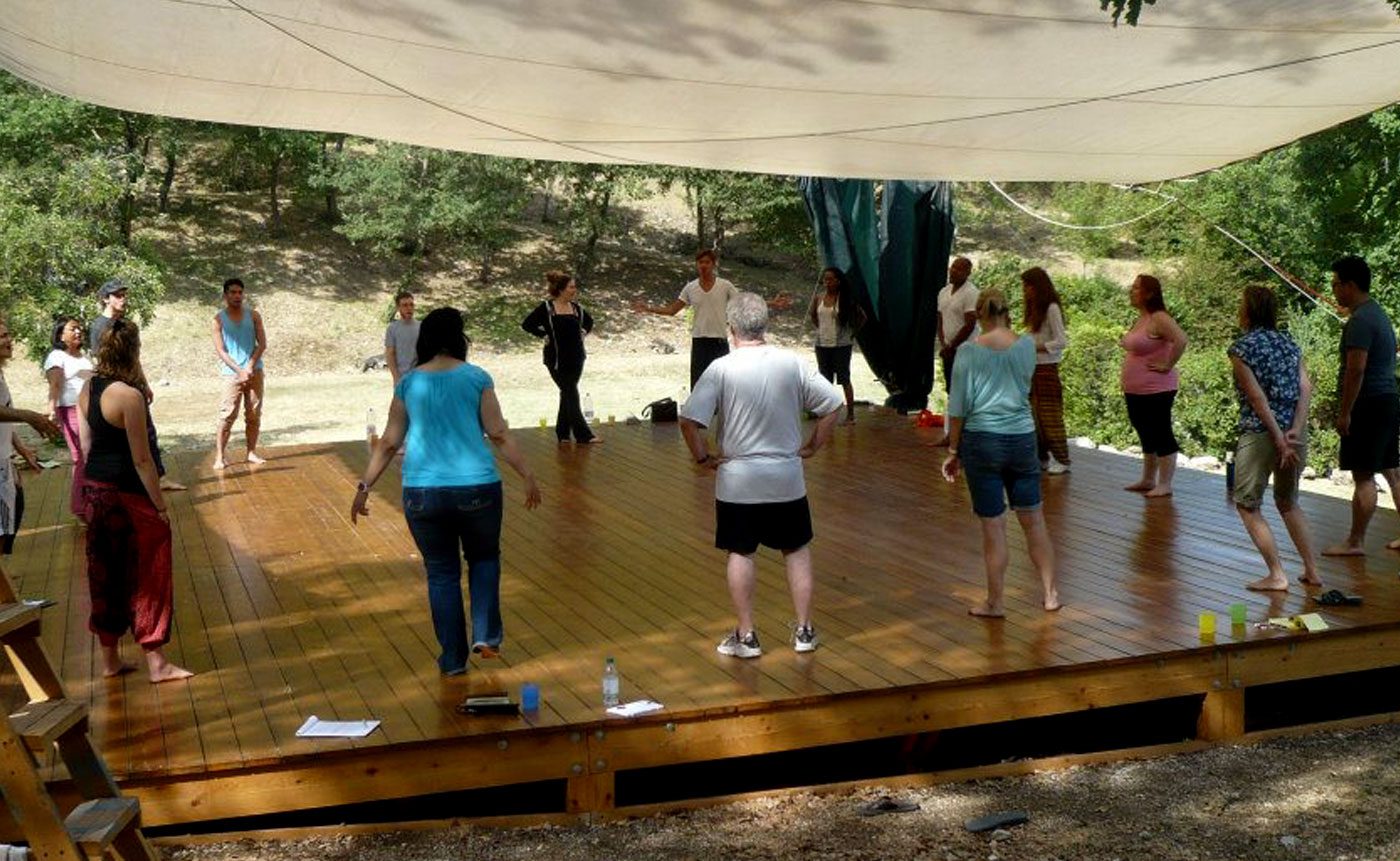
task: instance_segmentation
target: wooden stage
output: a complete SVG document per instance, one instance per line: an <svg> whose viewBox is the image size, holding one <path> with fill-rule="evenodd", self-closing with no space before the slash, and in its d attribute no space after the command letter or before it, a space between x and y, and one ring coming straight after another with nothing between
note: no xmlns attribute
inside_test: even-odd
<svg viewBox="0 0 1400 861"><path fill-rule="evenodd" d="M1138 474L1135 459L1076 450L1073 474L1047 480L1047 514L1058 555L1064 610L1045 614L1014 524L1005 621L981 621L964 614L984 588L978 531L964 488L937 475L944 454L898 415L864 413L806 466L816 528L818 652L798 656L787 643L791 606L777 553L762 551L757 603L764 657L748 662L718 656L713 648L732 621L720 553L712 548L712 477L693 469L675 425L604 426L605 446L560 448L546 429L516 432L545 488L545 506L526 512L519 484L508 471L503 593L506 640L503 660L474 664L467 678L440 678L420 563L401 516L393 470L376 487L370 519L352 528L347 513L366 450L362 442L269 450L267 465L211 475L208 454L174 457L174 472L191 490L170 496L175 523L176 629L170 656L199 674L189 682L151 686L140 673L104 681L88 630L80 530L66 511L67 469L29 477L27 526L6 566L23 596L58 600L44 615L44 641L75 698L90 705L94 740L123 785L140 796L148 827L536 781L559 781L568 813L612 812L615 775L636 769L917 733L1191 695L1203 697L1200 738L1229 739L1244 733L1244 691L1251 686L1400 664L1400 558L1380 546L1400 528L1392 511L1379 513L1368 558L1322 562L1326 584L1366 597L1363 608L1319 608L1332 630L1310 635L1229 627L1228 604L1247 602L1250 621L1312 609L1300 589L1272 599L1243 589L1262 569L1217 476L1180 472L1175 499L1150 501L1119 489ZM527 679L541 685L544 707L534 718L468 718L453 710L469 690L517 689ZM599 677L605 655L618 658L625 700L648 697L666 704L665 712L632 721L603 719ZM382 719L382 730L358 742L298 740L294 731L310 716ZM1347 502L1312 496L1303 502L1319 545L1345 532ZM1216 611L1222 631L1204 644L1196 626L1201 611Z"/></svg>

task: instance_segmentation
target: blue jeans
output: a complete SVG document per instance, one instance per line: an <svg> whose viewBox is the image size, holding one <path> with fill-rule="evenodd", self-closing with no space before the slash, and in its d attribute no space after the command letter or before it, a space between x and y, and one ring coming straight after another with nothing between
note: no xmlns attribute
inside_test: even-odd
<svg viewBox="0 0 1400 861"><path fill-rule="evenodd" d="M432 622L440 646L439 669L451 675L465 671L470 651L467 637L461 587L461 559L468 561L468 582L472 622L472 643L483 643L499 649L503 636L499 597L500 565L499 552L503 505L501 482L482 485L450 487L406 487L403 491L403 506L407 525L424 560Z"/></svg>
<svg viewBox="0 0 1400 861"><path fill-rule="evenodd" d="M1019 511L1037 508L1041 503L1041 476L1035 433L1011 434L965 431L959 443L959 451L975 513L982 518L992 518L1004 514L1008 497L1012 508Z"/></svg>

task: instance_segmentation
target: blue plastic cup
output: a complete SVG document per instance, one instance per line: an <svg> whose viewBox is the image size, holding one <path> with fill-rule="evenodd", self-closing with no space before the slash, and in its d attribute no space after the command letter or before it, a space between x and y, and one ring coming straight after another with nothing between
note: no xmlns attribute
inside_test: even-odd
<svg viewBox="0 0 1400 861"><path fill-rule="evenodd" d="M526 682L522 684L520 695L521 709L526 712L534 712L538 711L540 704L540 690L538 685L532 682Z"/></svg>

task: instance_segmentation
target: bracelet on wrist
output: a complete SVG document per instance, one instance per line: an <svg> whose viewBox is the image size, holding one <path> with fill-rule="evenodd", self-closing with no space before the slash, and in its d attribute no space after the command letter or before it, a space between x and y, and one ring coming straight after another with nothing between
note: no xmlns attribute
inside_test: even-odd
<svg viewBox="0 0 1400 861"><path fill-rule="evenodd" d="M369 489L369 485L364 481L362 480L357 483L356 490L357 494L360 493L368 493Z"/></svg>

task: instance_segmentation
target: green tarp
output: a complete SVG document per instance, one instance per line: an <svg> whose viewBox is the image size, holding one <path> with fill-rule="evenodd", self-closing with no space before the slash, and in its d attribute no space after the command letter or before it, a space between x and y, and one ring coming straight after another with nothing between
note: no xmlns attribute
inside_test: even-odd
<svg viewBox="0 0 1400 861"><path fill-rule="evenodd" d="M824 266L835 266L845 271L870 321L856 336L869 365L890 393L886 404L905 411L925 408L932 387L937 293L946 282L948 260L955 230L951 183L887 180L877 185L876 181L804 178L799 181Z"/></svg>

